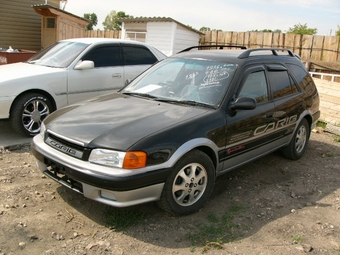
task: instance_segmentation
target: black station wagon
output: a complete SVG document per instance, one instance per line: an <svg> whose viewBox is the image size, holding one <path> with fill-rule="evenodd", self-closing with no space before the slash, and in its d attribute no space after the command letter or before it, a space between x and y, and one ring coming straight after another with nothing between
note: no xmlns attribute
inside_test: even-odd
<svg viewBox="0 0 340 255"><path fill-rule="evenodd" d="M200 209L207 200L213 189L216 177L249 162L274 151L280 149L285 157L296 160L302 156L306 148L312 129L320 116L319 107L319 97L315 84L298 56L288 49L263 48L248 50L244 49L220 50L194 50L182 52L159 62L137 77L122 90L63 108L48 116L41 127L41 133L34 137L31 148L41 171L52 179L82 194L86 197L116 207L124 207L154 201L165 211L174 215L190 214Z"/></svg>

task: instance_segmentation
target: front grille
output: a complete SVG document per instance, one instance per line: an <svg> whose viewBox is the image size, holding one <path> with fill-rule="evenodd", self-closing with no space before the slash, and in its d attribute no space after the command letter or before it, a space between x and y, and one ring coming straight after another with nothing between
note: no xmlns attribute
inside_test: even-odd
<svg viewBox="0 0 340 255"><path fill-rule="evenodd" d="M45 139L45 143L53 148L66 154L77 158L82 159L83 157L84 151L84 147L66 140L59 137L50 133L46 133Z"/></svg>
<svg viewBox="0 0 340 255"><path fill-rule="evenodd" d="M57 163L45 158L45 164L47 165L47 169L43 172L52 179L65 186L79 193L83 194L83 187L81 183L71 178L66 174L67 170L63 165Z"/></svg>

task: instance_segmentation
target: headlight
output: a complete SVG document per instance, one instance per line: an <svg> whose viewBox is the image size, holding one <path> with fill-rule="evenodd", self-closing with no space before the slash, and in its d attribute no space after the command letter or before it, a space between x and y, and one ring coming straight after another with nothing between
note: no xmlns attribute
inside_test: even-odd
<svg viewBox="0 0 340 255"><path fill-rule="evenodd" d="M122 168L123 164L123 161L126 153L125 152L121 152L104 149L93 149L91 153L89 158L89 162L102 165Z"/></svg>
<svg viewBox="0 0 340 255"><path fill-rule="evenodd" d="M146 167L147 155L144 151L139 151L121 152L104 149L94 149L91 153L89 158L89 162L106 166L123 168L124 169L136 169Z"/></svg>

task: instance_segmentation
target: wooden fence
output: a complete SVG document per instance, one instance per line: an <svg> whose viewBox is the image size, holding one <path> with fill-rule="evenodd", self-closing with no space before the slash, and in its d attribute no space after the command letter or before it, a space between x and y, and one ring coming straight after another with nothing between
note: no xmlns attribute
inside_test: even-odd
<svg viewBox="0 0 340 255"><path fill-rule="evenodd" d="M335 62L340 62L340 37L336 36L326 36L304 35L293 34L275 33L253 32L228 32L208 31L201 38L201 45L222 44L228 44L245 46L250 49L253 48L267 47L288 48L292 50L295 53L300 55L303 61L308 62L312 61Z"/></svg>
<svg viewBox="0 0 340 255"><path fill-rule="evenodd" d="M304 62L315 62L319 61L332 63L337 62L340 64L340 37L336 36L325 36L303 35L279 33L249 32L231 32L208 31L203 35L201 36L200 43L202 45L224 44L225 45L238 45L245 46L250 49L253 48L268 47L287 48L291 49L294 53L299 54ZM97 37L116 38L120 38L120 31L111 31L94 30L85 32L85 37Z"/></svg>

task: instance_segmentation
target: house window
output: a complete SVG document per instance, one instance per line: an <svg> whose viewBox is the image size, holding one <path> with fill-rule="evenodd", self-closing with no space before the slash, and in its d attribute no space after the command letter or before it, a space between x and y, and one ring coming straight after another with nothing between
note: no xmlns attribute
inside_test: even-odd
<svg viewBox="0 0 340 255"><path fill-rule="evenodd" d="M146 42L146 32L135 32L129 31L131 32L126 32L126 39L131 40L142 42Z"/></svg>
<svg viewBox="0 0 340 255"><path fill-rule="evenodd" d="M55 18L46 18L45 21L45 28L55 28Z"/></svg>

